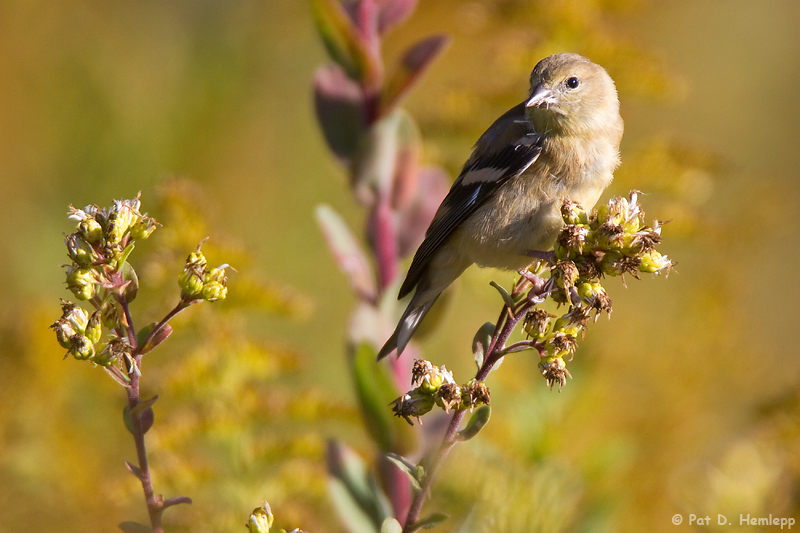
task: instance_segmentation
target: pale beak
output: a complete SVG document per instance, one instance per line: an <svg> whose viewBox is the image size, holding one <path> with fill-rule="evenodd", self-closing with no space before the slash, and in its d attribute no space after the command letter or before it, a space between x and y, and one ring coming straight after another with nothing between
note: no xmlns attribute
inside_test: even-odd
<svg viewBox="0 0 800 533"><path fill-rule="evenodd" d="M548 106L556 103L556 100L550 88L546 87L544 84L540 83L533 88L529 99L524 106L529 107L537 107Z"/></svg>

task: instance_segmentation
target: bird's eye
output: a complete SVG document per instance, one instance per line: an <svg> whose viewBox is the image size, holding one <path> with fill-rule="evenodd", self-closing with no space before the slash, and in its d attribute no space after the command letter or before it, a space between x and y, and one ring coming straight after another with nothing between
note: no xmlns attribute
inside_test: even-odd
<svg viewBox="0 0 800 533"><path fill-rule="evenodd" d="M576 77L575 76L568 78L566 81L566 86L571 89L575 89L579 86L580 82L580 80Z"/></svg>

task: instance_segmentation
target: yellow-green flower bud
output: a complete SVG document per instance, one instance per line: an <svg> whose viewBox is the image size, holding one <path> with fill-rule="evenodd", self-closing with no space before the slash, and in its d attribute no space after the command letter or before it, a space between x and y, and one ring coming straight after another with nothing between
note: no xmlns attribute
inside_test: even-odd
<svg viewBox="0 0 800 533"><path fill-rule="evenodd" d="M95 244L99 243L102 239L103 235L103 227L93 218L85 218L78 223L78 231L88 243Z"/></svg>
<svg viewBox="0 0 800 533"><path fill-rule="evenodd" d="M111 365L121 357L130 354L130 346L125 339L118 337L113 337L99 353L93 357L92 361L96 364L107 367Z"/></svg>
<svg viewBox="0 0 800 533"><path fill-rule="evenodd" d="M67 288L80 300L89 300L95 293L95 285L97 281L97 277L92 269L81 267L69 267L66 275Z"/></svg>
<svg viewBox="0 0 800 533"><path fill-rule="evenodd" d="M213 269L205 274L202 292L203 299L211 302L224 299L227 295L227 279L225 275L225 269L229 265L223 265Z"/></svg>
<svg viewBox="0 0 800 533"><path fill-rule="evenodd" d="M210 302L212 302L225 299L227 295L227 287L221 283L214 281L203 284L203 286L201 294L202 298Z"/></svg>
<svg viewBox="0 0 800 533"><path fill-rule="evenodd" d="M94 344L100 341L102 333L102 312L99 310L93 313L89 319L85 332L86 337Z"/></svg>
<svg viewBox="0 0 800 533"><path fill-rule="evenodd" d="M202 271L199 272L190 268L188 268L183 270L179 276L178 283L184 295L191 297L195 297L200 296L203 290L203 276Z"/></svg>
<svg viewBox="0 0 800 533"><path fill-rule="evenodd" d="M102 325L108 329L113 330L120 326L119 314L116 305L111 301L106 301L102 309Z"/></svg>
<svg viewBox="0 0 800 533"><path fill-rule="evenodd" d="M74 335L70 340L70 346L69 351L77 360L86 360L95 355L95 349L93 343L86 336L78 334L80 335Z"/></svg>
<svg viewBox="0 0 800 533"><path fill-rule="evenodd" d="M264 502L262 507L257 508L253 510L246 525L250 533L268 533L273 523L274 519L270 507L267 502Z"/></svg>
<svg viewBox="0 0 800 533"><path fill-rule="evenodd" d="M599 263L599 267L604 274L615 276L621 275L625 273L632 273L635 277L642 259L638 257L625 257L621 252L615 251L610 251L605 253Z"/></svg>
<svg viewBox="0 0 800 533"><path fill-rule="evenodd" d="M87 267L97 260L97 254L90 244L86 241L80 233L73 233L66 237L65 242L67 248L67 252L70 259L80 266Z"/></svg>
<svg viewBox="0 0 800 533"><path fill-rule="evenodd" d="M120 224L116 217L112 217L107 222L105 230L105 238L108 244L118 244L122 239L127 228Z"/></svg>
<svg viewBox="0 0 800 533"><path fill-rule="evenodd" d="M198 247L198 250L194 252L190 253L186 261L187 267L192 266L204 270L207 265L207 261L205 257Z"/></svg>
<svg viewBox="0 0 800 533"><path fill-rule="evenodd" d="M562 218L565 224L580 225L588 224L588 215L581 205L568 199L566 199L562 205L561 210Z"/></svg>
<svg viewBox="0 0 800 533"><path fill-rule="evenodd" d="M650 273L659 273L665 270L669 272L673 264L667 257L654 250L644 254L641 257L641 262L638 267L640 271Z"/></svg>
<svg viewBox="0 0 800 533"><path fill-rule="evenodd" d="M152 217L143 216L140 220L133 225L130 230L130 235L133 240L143 240L149 237L157 227L158 223Z"/></svg>

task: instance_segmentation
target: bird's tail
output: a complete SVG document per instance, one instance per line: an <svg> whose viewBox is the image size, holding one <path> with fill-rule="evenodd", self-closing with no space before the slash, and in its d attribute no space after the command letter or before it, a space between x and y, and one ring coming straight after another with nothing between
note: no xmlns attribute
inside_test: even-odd
<svg viewBox="0 0 800 533"><path fill-rule="evenodd" d="M419 301L418 296L421 296L419 289L404 312L394 332L381 349L378 354L377 359L379 361L390 354L396 349L398 357L403 351L423 319L438 297L438 293L431 298L430 296L423 301Z"/></svg>

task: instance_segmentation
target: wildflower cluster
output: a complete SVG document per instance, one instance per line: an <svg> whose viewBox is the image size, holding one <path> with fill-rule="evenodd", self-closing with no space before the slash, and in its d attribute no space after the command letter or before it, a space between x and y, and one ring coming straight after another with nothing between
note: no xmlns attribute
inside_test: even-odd
<svg viewBox="0 0 800 533"><path fill-rule="evenodd" d="M171 331L165 321L185 307L202 300L214 301L224 299L227 293L226 264L209 270L200 247L190 255L178 281L182 291L179 306L159 324L153 323L138 332L133 331L128 305L136 298L139 286L138 276L127 260L136 243L149 237L159 225L155 219L140 212L140 196L130 200L116 200L110 208L102 208L92 204L80 210L70 205L69 218L77 222L76 231L64 238L71 264L66 266L67 287L77 300L88 302L94 309L90 312L71 302L62 300L62 316L51 327L56 333L58 341L75 359L88 361L105 368L120 384L129 385L131 374L139 372L136 356L146 353L167 337ZM103 327L111 334L103 341Z"/></svg>
<svg viewBox="0 0 800 533"><path fill-rule="evenodd" d="M434 406L438 406L448 412L452 409L457 411L469 409L471 410L478 406L490 404L490 390L482 381L472 380L465 385L458 385L453 378L452 374L444 366L440 368L425 360L415 360L412 371L412 384L415 388L394 400L391 404L394 414L405 419L409 424L413 425L412 418L416 419L432 410Z"/></svg>
<svg viewBox="0 0 800 533"><path fill-rule="evenodd" d="M643 224L644 214L637 200L638 192L632 191L629 198L617 197L588 214L576 203L566 200L561 209L564 227L558 236L555 246L555 261L549 266L550 277L545 290L556 303L569 305L568 311L557 319L539 307L526 311L521 327L542 357L539 366L549 388L557 384L560 390L571 375L567 369L565 359L571 360L577 347L578 334L583 336L592 314L595 322L601 312L612 313L612 302L599 280L604 276L623 276L627 273L638 279L639 272L652 273L668 273L674 264L654 248L661 241L661 222L655 221L652 227Z"/></svg>

